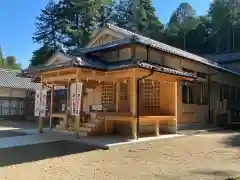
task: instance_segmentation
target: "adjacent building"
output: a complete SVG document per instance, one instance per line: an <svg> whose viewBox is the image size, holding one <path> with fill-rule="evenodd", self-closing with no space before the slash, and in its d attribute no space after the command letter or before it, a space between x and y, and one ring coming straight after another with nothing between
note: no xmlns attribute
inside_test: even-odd
<svg viewBox="0 0 240 180"><path fill-rule="evenodd" d="M37 84L30 81L32 80L29 78L18 77L18 73L10 70L4 69L0 69L0 118L10 120L10 119L17 120L32 118L33 117L34 109L34 95L36 88L37 88L41 87Z"/></svg>

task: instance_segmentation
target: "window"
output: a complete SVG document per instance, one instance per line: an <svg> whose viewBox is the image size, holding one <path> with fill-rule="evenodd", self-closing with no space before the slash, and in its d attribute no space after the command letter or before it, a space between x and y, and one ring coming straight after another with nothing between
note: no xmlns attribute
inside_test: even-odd
<svg viewBox="0 0 240 180"><path fill-rule="evenodd" d="M16 100L11 100L10 109L10 115L17 115L18 103L18 101Z"/></svg>
<svg viewBox="0 0 240 180"><path fill-rule="evenodd" d="M182 102L185 104L192 104L207 105L208 103L208 84L206 83L194 83L185 81L183 82L182 91Z"/></svg>
<svg viewBox="0 0 240 180"><path fill-rule="evenodd" d="M201 104L206 105L208 105L209 98L208 91L208 84L207 83L203 83L202 85L201 83L201 90L202 94L201 92L202 99L201 103L202 102Z"/></svg>
<svg viewBox="0 0 240 180"><path fill-rule="evenodd" d="M184 81L184 83L182 87L182 102L185 104L193 104L195 103L194 101L193 92L194 86L193 88L193 83L191 83Z"/></svg>
<svg viewBox="0 0 240 180"><path fill-rule="evenodd" d="M122 112L130 112L130 108L129 93L128 86L129 84L127 80L123 81L121 81L119 85L120 86L119 89L120 94L119 95L120 104L119 105L119 111Z"/></svg>
<svg viewBox="0 0 240 180"><path fill-rule="evenodd" d="M145 109L146 108L150 108L155 109L160 108L160 82L153 80L151 80L147 79L140 83L140 95L142 103Z"/></svg>
<svg viewBox="0 0 240 180"><path fill-rule="evenodd" d="M22 100L20 101L19 102L19 111L18 115L23 116L24 114L24 101Z"/></svg>

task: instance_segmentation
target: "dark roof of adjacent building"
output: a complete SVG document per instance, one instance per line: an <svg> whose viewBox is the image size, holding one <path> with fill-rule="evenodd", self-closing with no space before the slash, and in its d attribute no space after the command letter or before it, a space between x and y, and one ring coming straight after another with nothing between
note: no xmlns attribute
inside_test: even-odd
<svg viewBox="0 0 240 180"><path fill-rule="evenodd" d="M32 82L30 78L19 77L18 74L18 72L14 72L10 70L2 69L0 69L0 87L3 88L9 88L24 89L35 90L39 88L40 86L39 84L35 83Z"/></svg>
<svg viewBox="0 0 240 180"><path fill-rule="evenodd" d="M220 63L226 63L234 61L239 61L240 59L240 52L235 52L233 53L216 54L210 54L202 56L213 61Z"/></svg>

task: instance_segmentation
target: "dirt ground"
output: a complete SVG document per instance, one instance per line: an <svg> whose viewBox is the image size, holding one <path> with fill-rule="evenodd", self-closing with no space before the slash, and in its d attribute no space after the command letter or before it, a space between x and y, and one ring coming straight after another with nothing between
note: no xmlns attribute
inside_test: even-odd
<svg viewBox="0 0 240 180"><path fill-rule="evenodd" d="M101 150L82 144L65 141L21 147L4 149L0 149L0 179L37 180L49 179L54 180L64 179L71 180L86 180L90 179L109 180L117 179L126 180L148 180L152 179L165 180L177 180L181 179L194 180L222 180L231 177L240 176L240 133L220 132L219 133L203 134L195 136L188 136L171 139L161 140L144 143L126 145L108 150Z"/></svg>

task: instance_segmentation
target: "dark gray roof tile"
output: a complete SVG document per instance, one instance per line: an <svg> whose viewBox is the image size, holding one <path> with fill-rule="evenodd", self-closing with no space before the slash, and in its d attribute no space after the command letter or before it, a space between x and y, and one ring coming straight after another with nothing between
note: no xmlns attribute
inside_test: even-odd
<svg viewBox="0 0 240 180"><path fill-rule="evenodd" d="M11 88L24 89L35 90L39 88L40 88L40 84L31 82L33 81L31 80L33 79L20 77L18 76L18 72L13 72L10 70L0 69L0 87L5 88Z"/></svg>

